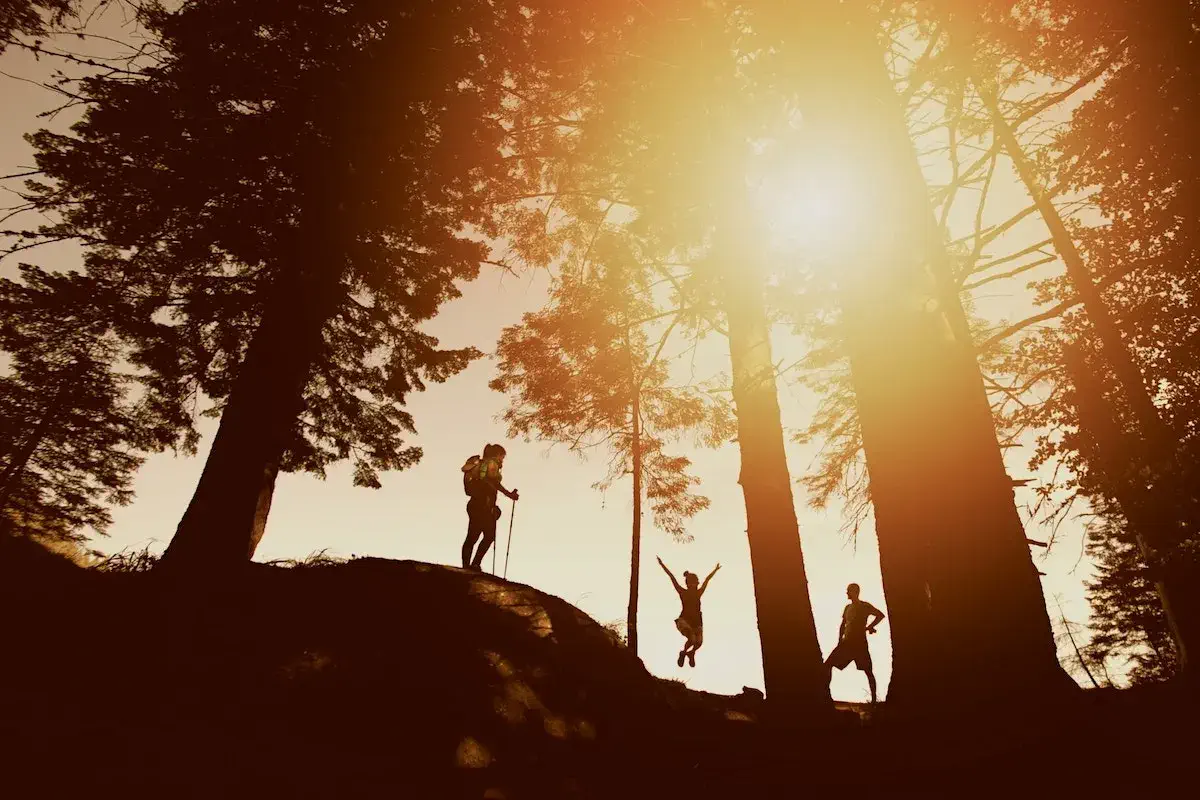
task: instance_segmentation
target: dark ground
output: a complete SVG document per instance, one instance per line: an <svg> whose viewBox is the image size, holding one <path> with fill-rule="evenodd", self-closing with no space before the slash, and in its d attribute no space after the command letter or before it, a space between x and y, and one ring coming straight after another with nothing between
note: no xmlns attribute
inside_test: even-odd
<svg viewBox="0 0 1200 800"><path fill-rule="evenodd" d="M1059 706L1038 702L983 711L948 698L946 708L916 715L846 706L824 719L773 721L756 700L700 693L654 678L600 626L573 606L528 587L445 567L374 559L292 569L254 564L237 575L188 583L156 573L103 573L82 569L27 542L0 541L0 619L4 649L0 667L0 797L418 797L771 798L836 793L859 797L968 797L1016 794L1026 797L1145 797L1170 788L1178 796L1197 796L1195 701L1181 686L1083 693Z"/></svg>

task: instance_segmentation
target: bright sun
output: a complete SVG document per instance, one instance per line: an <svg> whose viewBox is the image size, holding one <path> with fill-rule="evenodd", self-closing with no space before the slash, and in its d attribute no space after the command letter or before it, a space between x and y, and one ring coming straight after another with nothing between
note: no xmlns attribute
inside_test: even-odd
<svg viewBox="0 0 1200 800"><path fill-rule="evenodd" d="M853 173L826 165L807 164L778 171L763 178L756 191L756 203L770 233L772 249L784 251L802 251L817 255L830 255L856 236L866 188L858 186Z"/></svg>

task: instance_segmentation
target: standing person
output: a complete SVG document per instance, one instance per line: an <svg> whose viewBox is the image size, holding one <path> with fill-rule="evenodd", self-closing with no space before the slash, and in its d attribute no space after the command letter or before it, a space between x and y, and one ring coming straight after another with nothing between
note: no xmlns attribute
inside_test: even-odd
<svg viewBox="0 0 1200 800"><path fill-rule="evenodd" d="M511 491L502 486L502 467L507 451L499 444L487 444L481 457L473 456L461 467L464 474L464 489L470 498L467 505L468 529L462 548L462 568L480 571L483 559L495 540L497 522L502 513L496 501L499 492L516 502L520 496L515 489ZM481 536L482 540L476 552L475 547Z"/></svg>
<svg viewBox="0 0 1200 800"><path fill-rule="evenodd" d="M680 668L686 659L691 667L695 667L695 653L703 643L703 628L701 606L701 598L709 583L720 567L719 562L705 579L703 584L699 584L697 576L689 571L683 573L686 587L682 587L660 557L656 559L671 581L680 598L682 606L681 615L675 620L677 629L685 638L685 646L680 652L677 663Z"/></svg>
<svg viewBox="0 0 1200 800"><path fill-rule="evenodd" d="M877 702L877 687L867 641L867 633L876 634L876 627L886 616L871 604L859 599L860 589L859 584L851 583L846 590L847 596L850 601L844 610L839 630L839 641L825 663L831 681L833 667L842 670L852 662L856 664L857 669L866 673L869 686L872 704ZM873 616L874 620L868 623L867 618Z"/></svg>

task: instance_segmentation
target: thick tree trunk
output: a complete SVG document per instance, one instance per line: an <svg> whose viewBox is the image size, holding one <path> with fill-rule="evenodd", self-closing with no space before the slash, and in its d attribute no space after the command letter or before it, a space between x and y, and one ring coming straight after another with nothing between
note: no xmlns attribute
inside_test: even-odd
<svg viewBox="0 0 1200 800"><path fill-rule="evenodd" d="M725 283L725 309L727 318L741 466L739 479L744 495L767 702L777 711L818 711L829 707L830 698L811 606L790 477L785 454L784 437L761 280L754 269L728 277Z"/></svg>
<svg viewBox="0 0 1200 800"><path fill-rule="evenodd" d="M845 328L863 433L892 632L895 667L888 700L924 704L955 696L962 702L996 700L1074 685L1058 665L1048 614L996 438L992 415L960 302L948 279L951 269L928 199L928 190L865 5L821 0L788 9L801 112L814 145L851 160L874 181L861 209L865 230L844 276Z"/></svg>
<svg viewBox="0 0 1200 800"><path fill-rule="evenodd" d="M636 656L638 651L637 623L640 571L642 508L642 466L640 408L640 392L635 387L631 410L633 507L630 582L627 616L627 644L631 652Z"/></svg>
<svg viewBox="0 0 1200 800"><path fill-rule="evenodd" d="M281 275L273 288L275 293L252 340L221 418L221 422L195 493L162 560L165 567L185 566L189 568L227 567L246 562L251 557L264 531L279 464L304 407L304 391L313 367L321 357L324 344L323 329L340 302L340 273L335 259Z"/></svg>

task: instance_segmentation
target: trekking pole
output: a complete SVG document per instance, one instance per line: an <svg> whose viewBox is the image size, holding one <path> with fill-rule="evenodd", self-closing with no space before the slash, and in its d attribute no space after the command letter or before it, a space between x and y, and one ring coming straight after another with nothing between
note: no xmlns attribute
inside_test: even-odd
<svg viewBox="0 0 1200 800"><path fill-rule="evenodd" d="M503 579L507 579L507 568L511 549L511 545L513 530L513 524L515 513L516 500L514 499L512 503L512 510L510 513L510 523L507 543L506 548L506 556L504 568Z"/></svg>

